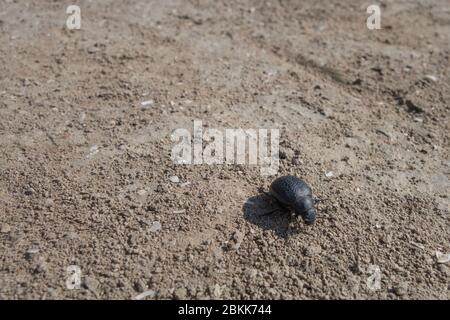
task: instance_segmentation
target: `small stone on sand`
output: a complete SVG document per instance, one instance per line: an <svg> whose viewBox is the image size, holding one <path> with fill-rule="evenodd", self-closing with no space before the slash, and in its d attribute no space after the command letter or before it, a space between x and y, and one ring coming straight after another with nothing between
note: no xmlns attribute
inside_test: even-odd
<svg viewBox="0 0 450 320"><path fill-rule="evenodd" d="M161 228L162 227L160 222L159 221L155 221L149 229L149 231L153 233L158 232Z"/></svg>
<svg viewBox="0 0 450 320"><path fill-rule="evenodd" d="M9 233L11 230L11 228L8 224L4 223L6 224L2 224L0 230L1 233Z"/></svg>
<svg viewBox="0 0 450 320"><path fill-rule="evenodd" d="M447 253L445 254L439 251L436 251L435 256L436 254L437 262L440 263L446 263L450 262L450 253Z"/></svg>
<svg viewBox="0 0 450 320"><path fill-rule="evenodd" d="M141 102L141 106L149 106L153 104L155 102L152 100L147 100L149 101L145 101Z"/></svg>
<svg viewBox="0 0 450 320"><path fill-rule="evenodd" d="M143 189L139 190L138 189L137 193L139 196L143 196L148 193L147 192L147 191Z"/></svg>
<svg viewBox="0 0 450 320"><path fill-rule="evenodd" d="M429 80L433 82L437 82L438 80L438 78L436 76L432 75L426 75L424 78L427 80Z"/></svg>
<svg viewBox="0 0 450 320"><path fill-rule="evenodd" d="M156 292L152 290L148 290L134 297L133 300L142 300L148 297L153 299L156 293Z"/></svg>

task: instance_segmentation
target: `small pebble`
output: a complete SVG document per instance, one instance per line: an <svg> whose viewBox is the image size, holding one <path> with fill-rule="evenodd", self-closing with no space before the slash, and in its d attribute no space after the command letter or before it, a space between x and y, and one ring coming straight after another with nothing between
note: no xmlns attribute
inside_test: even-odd
<svg viewBox="0 0 450 320"><path fill-rule="evenodd" d="M100 282L93 278L88 276L84 277L84 286L89 290L95 293L96 293L100 285Z"/></svg>
<svg viewBox="0 0 450 320"><path fill-rule="evenodd" d="M133 300L143 300L143 299L148 297L150 298L154 298L156 294L156 292L152 290L148 290L134 297Z"/></svg>
<svg viewBox="0 0 450 320"><path fill-rule="evenodd" d="M322 248L320 246L312 244L312 245L307 246L305 249L305 255L309 257L313 257L318 255L322 252Z"/></svg>
<svg viewBox="0 0 450 320"><path fill-rule="evenodd" d="M85 157L88 158L89 158L93 156L99 152L99 148L98 145L93 145L89 150L89 152L87 156Z"/></svg>
<svg viewBox="0 0 450 320"><path fill-rule="evenodd" d="M134 287L137 290L135 291L141 292L145 292L147 290L147 286L144 280L140 279L136 281L135 280Z"/></svg>
<svg viewBox="0 0 450 320"><path fill-rule="evenodd" d="M25 255L27 259L31 259L32 258L38 253L39 253L39 249L37 248L32 248L27 250Z"/></svg>
<svg viewBox="0 0 450 320"><path fill-rule="evenodd" d="M334 175L333 171L328 171L330 172L326 172L325 175L327 177L333 177Z"/></svg>
<svg viewBox="0 0 450 320"><path fill-rule="evenodd" d="M450 262L450 253L445 254L439 251L436 251L435 256L436 254L437 262L440 263L446 263Z"/></svg>
<svg viewBox="0 0 450 320"><path fill-rule="evenodd" d="M432 75L426 75L424 78L427 80L429 80L433 82L437 82L438 80L438 78L436 76Z"/></svg>
<svg viewBox="0 0 450 320"><path fill-rule="evenodd" d="M87 52L90 54L96 53L98 50L98 48L94 45L95 46L91 46L87 48Z"/></svg>
<svg viewBox="0 0 450 320"><path fill-rule="evenodd" d="M216 284L213 289L213 295L216 297L214 298L218 298L222 295L223 289L219 284Z"/></svg>
<svg viewBox="0 0 450 320"><path fill-rule="evenodd" d="M39 261L37 265L35 267L33 271L38 274L46 273L48 270L48 266L46 262L44 261Z"/></svg>
<svg viewBox="0 0 450 320"><path fill-rule="evenodd" d="M412 70L412 66L407 65L403 70L406 72L410 72Z"/></svg>
<svg viewBox="0 0 450 320"><path fill-rule="evenodd" d="M142 189L140 190L138 190L137 193L139 196L143 196L148 192L146 190Z"/></svg>
<svg viewBox="0 0 450 320"><path fill-rule="evenodd" d="M149 101L145 101L141 102L141 106L148 106L153 104L155 102L152 100L147 100Z"/></svg>
<svg viewBox="0 0 450 320"><path fill-rule="evenodd" d="M54 205L54 200L50 198L48 198L44 200L45 205L48 207L50 207Z"/></svg>
<svg viewBox="0 0 450 320"><path fill-rule="evenodd" d="M418 248L423 250L424 248L425 250L425 246L422 244L414 242L411 242L412 245Z"/></svg>
<svg viewBox="0 0 450 320"><path fill-rule="evenodd" d="M65 233L63 237L68 240L74 240L78 238L78 234L75 232L69 231L71 232L67 232L66 235Z"/></svg>
<svg viewBox="0 0 450 320"><path fill-rule="evenodd" d="M156 191L156 192L161 193L163 193L167 191L167 188L164 186L160 184L158 186L157 184Z"/></svg>
<svg viewBox="0 0 450 320"><path fill-rule="evenodd" d="M179 183L180 181L179 177L177 176L172 176L168 179L173 183Z"/></svg>
<svg viewBox="0 0 450 320"><path fill-rule="evenodd" d="M11 230L11 228L8 224L4 223L6 224L2 224L0 230L1 233L9 233Z"/></svg>
<svg viewBox="0 0 450 320"><path fill-rule="evenodd" d="M251 279L252 279L256 278L258 274L258 270L257 270L253 268L247 268L244 272L245 276Z"/></svg>
<svg viewBox="0 0 450 320"><path fill-rule="evenodd" d="M160 222L159 221L155 221L149 229L150 232L154 233L160 230L161 228L162 227Z"/></svg>
<svg viewBox="0 0 450 320"><path fill-rule="evenodd" d="M179 300L183 300L186 299L187 293L187 292L186 288L179 288L174 291L174 298Z"/></svg>
<svg viewBox="0 0 450 320"><path fill-rule="evenodd" d="M32 188L28 188L24 193L25 195L30 196L34 194L35 192L36 191Z"/></svg>
<svg viewBox="0 0 450 320"><path fill-rule="evenodd" d="M449 275L450 277L450 271L449 267L448 267L444 264L439 264L439 267L438 268L440 272L441 272L448 277Z"/></svg>
<svg viewBox="0 0 450 320"><path fill-rule="evenodd" d="M408 284L405 282L401 282L403 283L400 283L393 288L394 293L398 296L405 296L408 292Z"/></svg>

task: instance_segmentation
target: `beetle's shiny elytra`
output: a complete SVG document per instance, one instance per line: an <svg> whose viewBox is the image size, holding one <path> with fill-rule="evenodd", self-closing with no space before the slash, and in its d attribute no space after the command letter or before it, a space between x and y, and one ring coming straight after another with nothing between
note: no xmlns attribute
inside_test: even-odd
<svg viewBox="0 0 450 320"><path fill-rule="evenodd" d="M282 206L293 211L296 215L300 215L306 224L314 224L316 217L316 212L314 206L314 202L311 189L306 182L294 176L282 176L273 181L270 187L270 194L275 197Z"/></svg>

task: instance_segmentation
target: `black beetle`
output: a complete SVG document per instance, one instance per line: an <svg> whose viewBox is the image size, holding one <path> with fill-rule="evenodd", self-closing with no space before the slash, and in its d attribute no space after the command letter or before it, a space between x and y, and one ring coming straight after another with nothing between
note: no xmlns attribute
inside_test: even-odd
<svg viewBox="0 0 450 320"><path fill-rule="evenodd" d="M312 191L308 184L304 181L295 176L283 176L274 180L271 185L269 195L275 198L279 202L281 206L294 212L296 216L300 215L305 223L309 225L314 224L316 217L316 211L314 207L314 201L312 195Z"/></svg>

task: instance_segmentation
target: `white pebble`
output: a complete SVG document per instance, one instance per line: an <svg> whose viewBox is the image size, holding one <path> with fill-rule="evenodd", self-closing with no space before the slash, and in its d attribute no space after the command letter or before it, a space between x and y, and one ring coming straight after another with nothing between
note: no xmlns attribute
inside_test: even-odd
<svg viewBox="0 0 450 320"><path fill-rule="evenodd" d="M418 248L423 250L424 248L425 250L425 246L419 243L413 242L411 242L412 245Z"/></svg>
<svg viewBox="0 0 450 320"><path fill-rule="evenodd" d="M142 189L137 191L138 195L142 196L146 194L148 192L146 190Z"/></svg>
<svg viewBox="0 0 450 320"><path fill-rule="evenodd" d="M216 298L218 298L222 295L223 289L225 286L226 285L222 286L219 286L221 285L217 284L214 286L213 293Z"/></svg>
<svg viewBox="0 0 450 320"><path fill-rule="evenodd" d="M177 176L172 176L168 179L173 183L179 183L180 181L179 177Z"/></svg>
<svg viewBox="0 0 450 320"><path fill-rule="evenodd" d="M152 100L149 100L141 102L141 106L148 106L153 104L155 102Z"/></svg>
<svg viewBox="0 0 450 320"><path fill-rule="evenodd" d="M141 300L147 297L153 298L155 296L156 292L152 290L148 290L148 291L143 292L133 298L133 300Z"/></svg>
<svg viewBox="0 0 450 320"><path fill-rule="evenodd" d="M7 224L2 224L0 230L1 233L9 233L11 231L11 227Z"/></svg>
<svg viewBox="0 0 450 320"><path fill-rule="evenodd" d="M150 232L154 233L160 230L161 228L161 223L159 221L155 221L149 229Z"/></svg>
<svg viewBox="0 0 450 320"><path fill-rule="evenodd" d="M450 255L449 253L445 254L439 251L436 251L436 256L438 264L439 263L446 263L450 262Z"/></svg>
<svg viewBox="0 0 450 320"><path fill-rule="evenodd" d="M93 145L89 150L89 152L87 156L85 157L88 158L89 158L93 156L99 152L99 147L97 145Z"/></svg>
<svg viewBox="0 0 450 320"><path fill-rule="evenodd" d="M325 175L327 177L333 177L334 175L333 171L328 171L330 172L326 172Z"/></svg>
<svg viewBox="0 0 450 320"><path fill-rule="evenodd" d="M432 75L426 75L424 78L433 82L437 82L438 80L438 78L436 76Z"/></svg>

